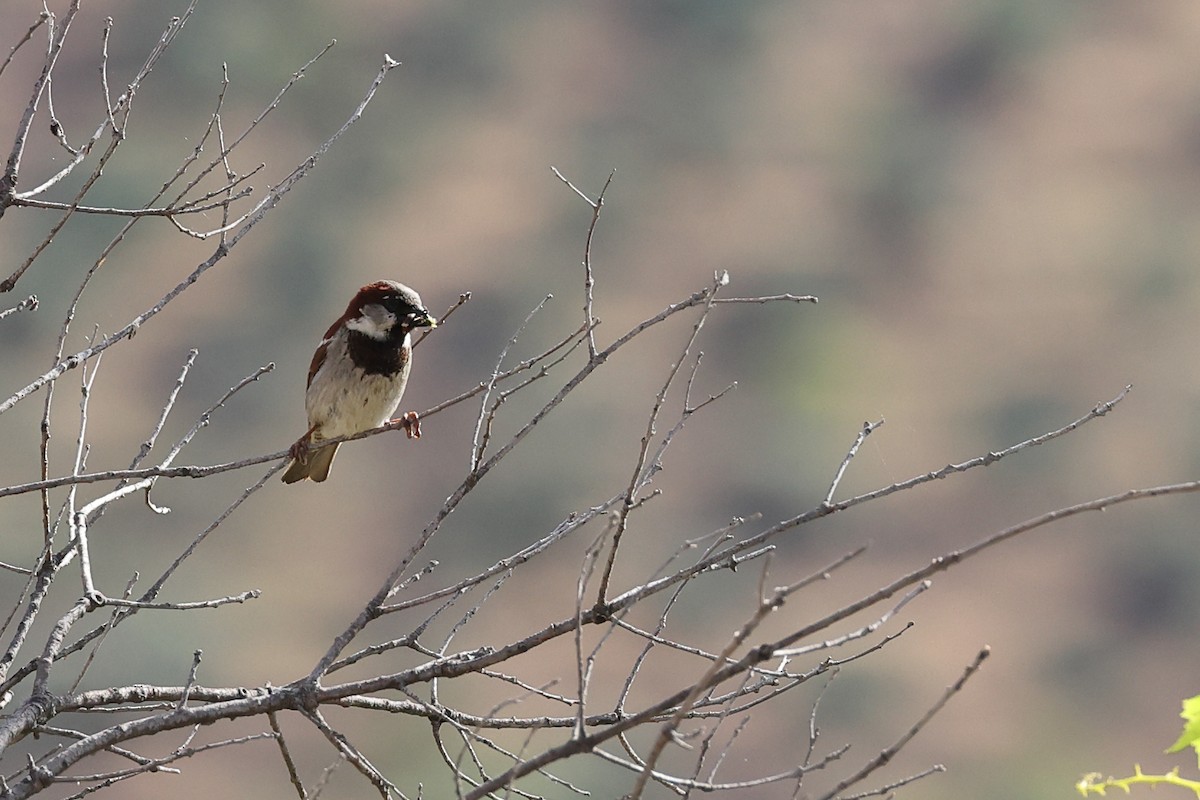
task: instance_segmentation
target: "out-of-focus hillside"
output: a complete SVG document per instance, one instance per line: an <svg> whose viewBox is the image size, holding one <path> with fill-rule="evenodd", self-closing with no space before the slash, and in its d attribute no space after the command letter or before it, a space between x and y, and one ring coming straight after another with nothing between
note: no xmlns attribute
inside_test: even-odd
<svg viewBox="0 0 1200 800"><path fill-rule="evenodd" d="M473 300L419 349L404 408L424 409L480 381L530 309L553 293L513 354L527 357L580 320L586 206L551 174L552 164L591 195L616 171L593 247L599 336L606 342L729 269L732 294L818 294L819 306L723 307L704 329L703 391L740 385L711 415L698 415L665 463L663 511L646 511L648 562L737 515L791 516L817 504L864 419L888 419L855 459L841 493L857 493L995 450L1064 424L1134 384L1118 411L1057 443L804 529L781 546L775 569L802 573L867 540L873 548L813 605L853 596L954 547L1043 511L1135 487L1193 479L1200 467L1200 279L1200 5L1184 0L1151 3L906 0L896 2L408 3L202 0L174 50L137 98L128 141L92 201L136 205L159 187L211 115L227 62L226 128L239 132L306 60L337 38L242 154L242 171L268 160L276 180L342 124L388 54L402 62L354 129L266 224L133 341L102 364L91 417L93 468L123 468L154 419L189 347L200 352L173 434L241 377L270 360L279 366L188 448L186 463L212 463L284 448L303 431L303 378L315 343L358 285L385 276L414 285L436 314L470 290ZM1180 699L1197 693L1196 500L1172 499L1077 519L1015 541L944 576L904 613L918 624L883 654L846 671L824 705L826 735L870 754L900 735L984 643L994 650L983 672L908 749L896 776L942 762L950 769L909 791L920 798L1062 798L1081 771L1165 768ZM384 436L346 447L327 485L270 486L224 527L179 590L265 590L264 598L224 617L199 618L186 642L164 622L163 660L140 679L182 682L191 650L203 646L208 683L255 685L316 657L464 474L475 414L463 405L430 420L419 443ZM449 579L472 573L542 535L570 510L604 501L625 483L660 373L641 371L626 382L581 394L449 523L432 549ZM69 296L118 223L79 219L23 277L13 301L36 292L43 309L0 322L0 399L45 369ZM87 0L53 101L64 124L80 134L98 121L96 61L102 17L112 15L113 83L126 79L181 1ZM163 230L122 248L79 311L70 348L93 330L115 331L203 260L212 247ZM169 524L135 503L110 515L109 580L120 582L137 559L168 559L213 516L178 484L162 483L158 500L175 508ZM3 415L0 484L35 480L40 397ZM40 508L33 497L0 505L0 561L21 562L40 544ZM25 50L0 79L0 141L8 142L38 63ZM573 592L578 552L547 565L546 594L495 627L524 626ZM5 277L46 229L47 220L14 208L0 222ZM690 624L731 631L751 612L753 579ZM0 8L0 50L7 52L41 5L13 1ZM808 721L781 719L747 731L784 754ZM25 155L30 187L63 159L42 135ZM640 364L667 366L686 331L656 332ZM289 785L264 776L260 798L288 796ZM231 501L253 476L224 480ZM288 568L261 568L284 552Z"/></svg>

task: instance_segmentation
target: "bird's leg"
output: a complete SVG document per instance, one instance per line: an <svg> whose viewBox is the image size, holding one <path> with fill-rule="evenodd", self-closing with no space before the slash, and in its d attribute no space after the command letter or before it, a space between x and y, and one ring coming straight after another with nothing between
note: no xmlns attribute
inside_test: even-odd
<svg viewBox="0 0 1200 800"><path fill-rule="evenodd" d="M403 427L409 439L417 439L421 438L420 423L417 411L410 411L405 413L400 417L389 421L389 423L398 423Z"/></svg>
<svg viewBox="0 0 1200 800"><path fill-rule="evenodd" d="M307 457L312 435L317 427L315 423L308 431L289 448L288 455L290 459L303 463L307 463Z"/></svg>

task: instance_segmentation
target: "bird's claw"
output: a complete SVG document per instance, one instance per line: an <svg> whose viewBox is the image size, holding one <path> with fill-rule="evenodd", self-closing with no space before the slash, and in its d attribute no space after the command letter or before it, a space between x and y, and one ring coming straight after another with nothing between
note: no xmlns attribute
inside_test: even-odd
<svg viewBox="0 0 1200 800"><path fill-rule="evenodd" d="M398 422L404 429L409 439L417 439L421 438L420 422L418 413L415 411L409 411L393 422Z"/></svg>
<svg viewBox="0 0 1200 800"><path fill-rule="evenodd" d="M288 456L291 460L306 464L312 434L312 430L310 430L290 447L288 451Z"/></svg>

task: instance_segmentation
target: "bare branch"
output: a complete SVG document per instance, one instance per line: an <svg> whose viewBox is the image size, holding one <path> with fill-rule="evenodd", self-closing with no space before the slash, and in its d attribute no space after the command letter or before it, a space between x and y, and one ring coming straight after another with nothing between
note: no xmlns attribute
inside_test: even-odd
<svg viewBox="0 0 1200 800"><path fill-rule="evenodd" d="M27 310L32 311L37 310L39 303L38 299L35 295L31 295L24 300L20 302L14 307L0 311L0 320L19 312Z"/></svg>
<svg viewBox="0 0 1200 800"><path fill-rule="evenodd" d="M388 57L357 108L338 130L282 181L274 186L252 212L244 217L237 232L222 242L211 256L199 265L181 282L150 308L138 315L119 331L107 337L97 344L76 353L59 362L55 367L0 403L0 415L23 399L66 372L117 343L131 336L210 269L218 263L260 222L281 202L284 196L309 174L319 160L349 129L362 115L389 71L399 64Z"/></svg>
<svg viewBox="0 0 1200 800"><path fill-rule="evenodd" d="M553 175L592 210L583 236L583 318L537 339L546 293L499 346L486 367L420 416L427 419L466 403L475 422L464 469L440 490L443 499L418 530L394 530L395 551L376 555L386 573L282 681L210 687L200 681L201 650L163 654L180 685L157 685L138 672L137 655L117 649L149 631L147 613L237 615L258 589L198 588L168 592L188 564L194 577L231 574L202 568L202 557L221 567L235 552L208 552L211 535L283 468L287 452L225 454L220 463L180 464L203 427L221 424L232 397L274 368L270 363L238 380L165 447L161 443L170 416L188 402L195 348L164 377L169 386L136 435L115 444L92 404L111 379L106 352L142 332L162 311L224 259L359 121L397 61L386 55L366 88L307 158L284 166L240 163L255 137L272 137L275 113L333 41L289 76L234 130L231 107L241 108L225 65L178 157L142 192L145 202L97 201L101 173L118 168L142 90L198 4L157 30L127 83L117 66L130 63L112 18L95 20L91 78L62 74L79 61L64 46L80 0L10 27L19 39L0 65L0 76L21 50L29 95L0 182L0 215L11 206L45 220L31 250L15 254L9 290L49 248L51 238L79 227L80 214L104 216L105 233L57 299L68 302L56 335L45 337L45 362L0 404L0 414L44 388L39 430L29 432L28 464L17 466L34 481L0 488L0 500L36 491L42 539L34 522L3 569L13 577L0 645L0 797L89 796L203 752L269 739L299 800L317 800L337 765L348 762L382 798L422 798L453 783L456 797L587 795L598 788L567 778L558 763L581 756L633 785L629 798L747 792L774 784L796 797L884 798L941 768L910 769L882 776L979 668L986 650L884 750L845 764L852 744L825 742L817 717L834 675L898 651L891 645L913 628L900 615L917 596L928 600L931 577L1026 532L1083 513L1134 501L1200 492L1200 481L1162 484L1063 507L984 533L926 564L889 572L874 590L818 596L817 586L864 565L867 548L852 543L825 565L798 570L778 553L805 525L1056 440L1112 410L1130 389L1064 426L1007 447L841 500L845 478L865 439L883 424L866 422L834 468L822 498L789 518L765 523L751 508L697 523L662 506L674 501L659 473L675 467L667 453L696 431L695 413L720 414L737 381L723 378L710 391L703 338L714 313L761 314L763 305L817 303L816 296L789 292L727 298L728 274L705 265L694 291L685 288L601 345L597 333L598 225L614 172L594 197L553 169ZM583 386L649 386L638 439L614 485L588 486L586 500L539 509L540 526L478 564L428 549L458 509ZM210 250L184 265L184 274L152 290L158 300L104 330L91 319L74 328L111 289L101 282L137 278L100 268L127 264L122 246L156 228L175 241L211 242ZM141 495L160 514L150 493L162 477L194 479L162 487L210 505L191 532L180 532L177 517L143 517L169 532L170 553L136 553L137 563L123 567L108 531L119 499ZM411 760L376 762L378 732L362 716L406 737L416 725L441 758L435 785ZM797 714L803 730L781 763L765 763L758 723L770 707ZM280 712L295 712L308 741L315 732L333 747L333 764L322 772L300 740L283 734ZM691 626L697 615L723 620L715 607L753 577L740 623ZM656 328L679 325L674 352L659 368L639 359ZM68 80L104 106L88 124L66 107ZM215 490L235 479L199 482L252 466L249 480L216 502ZM399 430L399 421L331 441L353 441ZM464 290L442 316L441 334L469 301ZM55 387L66 372L78 368L78 398ZM35 296L0 311L0 321L38 306ZM145 385L112 387L139 395L126 408L145 407ZM127 654L135 660L127 678L108 680ZM103 469L126 447L127 469ZM47 149L53 154L32 166L29 155Z"/></svg>
<svg viewBox="0 0 1200 800"><path fill-rule="evenodd" d="M22 37L10 50L8 55L0 65L0 76L4 71L22 46L29 42L38 29L52 20L53 16L49 11L44 9L38 16L36 21L31 25Z"/></svg>
<svg viewBox="0 0 1200 800"><path fill-rule="evenodd" d="M286 768L291 784L296 789L299 800L308 800L309 796L298 774L295 762L278 723L276 712L272 711L267 714L269 722Z"/></svg>
<svg viewBox="0 0 1200 800"><path fill-rule="evenodd" d="M103 172L105 166L124 140L123 124L128 119L132 100L140 83L146 78L186 23L195 7L196 0L192 1L184 14L172 19L164 33L127 89L115 102L108 99L106 70L107 56L107 26L104 35L105 46L102 63L102 75L106 100L106 119L97 128L89 142L75 152L75 158L54 176L35 188L18 196L11 191L5 192L4 183L8 175L0 180L0 216L6 207L23 198L37 196L56 184L72 172L84 159L107 130L111 130L109 145L99 157L97 163L61 216L41 242L9 278L0 283L0 292L10 291L21 277L75 213L82 199L92 188ZM31 124L37 101L36 94L27 110L28 119ZM74 1L68 13L67 26L78 8L78 0ZM16 185L16 167L10 156L10 169L12 173L12 188ZM53 69L53 61L48 61L48 71ZM49 71L45 73L49 87ZM61 37L57 47L61 50ZM65 37L65 27L60 34ZM18 165L20 158L18 153L16 160ZM116 120L119 114L121 123Z"/></svg>
<svg viewBox="0 0 1200 800"><path fill-rule="evenodd" d="M884 420L880 419L877 423L865 422L862 429L847 453L836 473L822 503L825 506L831 506L833 497L842 478L851 461L866 438L875 430L884 424Z"/></svg>
<svg viewBox="0 0 1200 800"><path fill-rule="evenodd" d="M0 218L12 203L21 166L22 159L37 108L45 91L71 25L79 10L80 0L72 0L61 21L48 11L44 12L41 21L47 22L48 48L41 72L34 84L30 98L19 123L14 143L7 160L4 173L0 177ZM0 292L10 291L13 287L6 282L0 285ZM36 25L28 31L30 36L40 26ZM14 54L22 42L12 49Z"/></svg>
<svg viewBox="0 0 1200 800"><path fill-rule="evenodd" d="M886 748L859 770L839 783L827 793L821 796L821 800L830 800L841 795L844 790L860 782L876 770L891 761L898 752L929 723L954 695L961 691L969 679L977 673L983 662L990 654L991 649L984 647L962 674L925 713L898 739L893 744Z"/></svg>
<svg viewBox="0 0 1200 800"><path fill-rule="evenodd" d="M599 607L604 605L609 591L609 584L621 541L628 524L628 517L636 502L637 492L643 484L646 461L652 439L656 433L656 425L667 395L697 339L710 311L718 290L729 283L728 272L722 272L715 276L707 294L706 303L676 361L668 371L667 376L654 400L636 459L623 504L618 510L612 537L612 543L599 585L596 603Z"/></svg>
<svg viewBox="0 0 1200 800"><path fill-rule="evenodd" d="M323 718L319 711L304 709L302 713L356 769L373 784L385 800L393 793L402 798L407 798L396 786L386 779L382 773L342 734L331 727Z"/></svg>
<svg viewBox="0 0 1200 800"><path fill-rule="evenodd" d="M1127 385L1120 393L1111 400L1097 404L1092 410L1078 419L1058 429L1030 438L1003 450L990 452L985 455L957 464L949 464L942 468L829 506L832 511L845 509L864 502L886 496L928 482L942 479L952 474L964 472L982 466L988 466L1006 457L1030 448L1044 444L1076 430L1083 425L1105 415L1124 399L1133 386Z"/></svg>
<svg viewBox="0 0 1200 800"><path fill-rule="evenodd" d="M546 295L529 313L501 351L483 393L473 439L473 446L468 470L473 473L478 467L490 438L491 422L494 418L501 401L497 401L489 410L488 403L491 393L500 379L501 367L509 352L535 315L536 315L554 295Z"/></svg>
<svg viewBox="0 0 1200 800"><path fill-rule="evenodd" d="M592 216L586 233L583 264L585 273L584 290L585 297L584 312L584 327L587 333L589 359L595 359L598 355L594 332L597 322L594 312L594 302L593 298L594 278L592 259L592 245L595 232L603 206L605 195L615 176L615 170L611 171L595 200L588 197L585 193L564 177L558 169L552 166L551 169L555 176L587 203L592 208Z"/></svg>
<svg viewBox="0 0 1200 800"><path fill-rule="evenodd" d="M714 304L762 304L780 301L815 304L819 302L817 297L812 295L798 295L786 293L782 294L751 297L719 298L714 300Z"/></svg>

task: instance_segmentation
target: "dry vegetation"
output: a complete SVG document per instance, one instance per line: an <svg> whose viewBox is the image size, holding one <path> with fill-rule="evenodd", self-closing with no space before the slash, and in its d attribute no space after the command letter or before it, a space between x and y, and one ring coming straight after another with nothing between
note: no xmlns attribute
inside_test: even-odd
<svg viewBox="0 0 1200 800"><path fill-rule="evenodd" d="M292 189L324 179L317 163L344 145L398 63L387 56L356 92L349 111L296 163L258 162L250 155L309 71L322 68L331 44L295 70L246 122L233 125L225 107L240 86L225 76L180 162L151 177L131 158L144 87L187 29L195 4L169 23L131 74L113 74L113 20L100 24L90 124L55 108L55 87L84 80L62 65L81 63L72 27L90 12L77 1L14 25L0 83L31 77L0 186L0 225L27 231L3 283L0 337L45 365L27 376L6 368L0 419L8 454L3 474L5 622L0 660L0 797L81 797L118 785L208 786L234 763L254 763L245 795L441 797L689 796L723 789L739 797L860 797L899 794L943 767L909 760L906 747L961 691L989 654L986 646L936 668L942 685L903 715L871 705L886 741L860 746L824 735L827 694L844 673L887 660L910 627L898 613L930 588L930 579L1008 540L1061 520L1133 501L1200 490L1196 481L1125 491L1043 513L947 549L917 568L885 566L875 586L831 604L815 591L858 566L871 550L857 543L806 567L777 553L782 545L833 515L853 514L1049 445L1113 411L1129 389L1034 436L994 443L974 457L849 493L842 486L882 419L846 433L849 449L826 468L817 501L776 521L755 515L695 522L687 493L660 493L663 475L690 468L675 448L708 430L756 441L763 419L727 409L735 385L714 380L702 353L723 314L761 315L768 336L775 307L810 315L816 300L799 285L740 295L727 272L672 292L659 308L622 328L605 321L604 277L595 266L615 178L591 189L556 171L560 202L580 224L571 314L544 326L548 295L514 328L499 328L461 288L434 337L467 325L484 343L486 366L423 411L427 448L445 414L466 431L435 485L440 500L421 523L395 522L384 549L367 554L355 535L380 523L351 484L334 485L316 502L276 486L292 430L283 424L269 434L281 447L261 453L249 446L210 460L202 442L212 429L238 429L238 408L274 364L209 378L229 388L198 400L196 349L172 366L141 349L165 328L221 325L181 306L256 239L263 221L287 214ZM436 550L455 511L471 520L457 541L491 542L493 521L544 501L519 456L545 429L581 483L584 501L552 509L556 520L483 566L452 563ZM255 502L333 504L342 528L324 533L289 522L295 541L337 542L321 553L299 544L285 555L219 536ZM632 386L639 428L630 438L589 438L552 424L580 394L609 395ZM289 568L308 576L311 606L273 601L254 586ZM300 646L263 655L278 630L319 615L319 632ZM125 168L140 200L128 205L93 199L104 179ZM144 235L172 257L171 269L129 273ZM323 559L371 562L353 581L321 582ZM155 297L127 318L113 319L106 298L126 291ZM180 640L220 628L227 650L189 649ZM3 330L36 313L54 321L20 341ZM144 371L137 380L107 365L128 349ZM92 439L103 440L105 464L123 452L124 468L93 467ZM65 258L55 242L78 229L80 258ZM417 343L417 372L433 372L432 341ZM116 398L119 420L92 408L101 393ZM664 517L678 522L673 539L651 544ZM765 745L785 720L790 720L788 747ZM399 438L393 424L355 438ZM481 493L504 479L508 497ZM200 253L178 276L178 256ZM422 451L403 451L410 470ZM600 468L616 458L620 475Z"/></svg>

